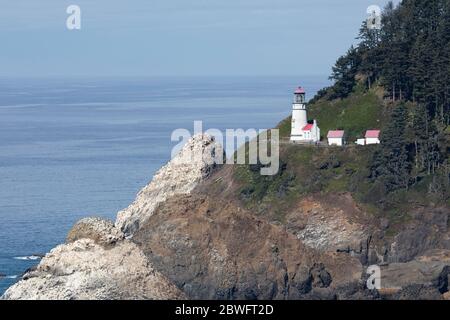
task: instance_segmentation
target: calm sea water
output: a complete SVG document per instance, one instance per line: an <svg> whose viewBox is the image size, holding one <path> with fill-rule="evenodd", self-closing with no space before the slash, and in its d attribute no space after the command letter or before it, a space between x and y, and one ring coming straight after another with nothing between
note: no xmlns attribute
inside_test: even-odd
<svg viewBox="0 0 450 320"><path fill-rule="evenodd" d="M77 220L87 216L98 216L114 219L117 212L131 202L140 188L148 182L156 170L169 160L172 147L176 144L170 141L171 132L179 127L193 130L193 120L202 120L205 128L250 128L271 128L290 113L293 88L301 83L308 90L310 98L319 89L328 84L325 77L279 77L275 78L169 78L113 80L109 79L27 79L0 79L0 294L18 279L25 270L39 262L33 255L45 253L58 244L63 242L68 231Z"/></svg>

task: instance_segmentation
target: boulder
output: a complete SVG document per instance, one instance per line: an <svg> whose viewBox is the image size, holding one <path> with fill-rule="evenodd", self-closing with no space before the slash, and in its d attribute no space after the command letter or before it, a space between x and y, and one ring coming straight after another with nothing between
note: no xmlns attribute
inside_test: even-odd
<svg viewBox="0 0 450 320"><path fill-rule="evenodd" d="M1 299L20 300L70 300L77 299L85 300L144 299L177 299L185 297L178 288L153 268L140 249L134 244L126 239L107 249L91 239L84 238L67 244L58 246L45 256L36 268L29 270L20 281L8 289Z"/></svg>
<svg viewBox="0 0 450 320"><path fill-rule="evenodd" d="M113 222L105 219L97 218L85 218L76 223L69 232L66 239L66 243L71 243L81 239L88 239L92 240L97 244L105 248L111 248L120 241L124 239L124 234L120 230L115 227Z"/></svg>

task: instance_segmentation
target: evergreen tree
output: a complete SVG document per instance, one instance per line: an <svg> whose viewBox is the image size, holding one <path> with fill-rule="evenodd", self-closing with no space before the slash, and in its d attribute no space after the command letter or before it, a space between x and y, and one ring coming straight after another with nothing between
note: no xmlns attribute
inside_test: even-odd
<svg viewBox="0 0 450 320"><path fill-rule="evenodd" d="M330 79L335 81L334 90L333 94L330 98L344 98L348 96L352 91L356 83L356 76L360 62L360 57L356 49L352 46L345 55L341 56L337 61L335 65L332 69L332 74L330 77Z"/></svg>
<svg viewBox="0 0 450 320"><path fill-rule="evenodd" d="M438 143L438 138L439 134L437 129L429 114L428 110L422 105L416 105L412 115L412 123L413 139L415 163L415 181L421 174L428 175L435 172L441 159L441 156Z"/></svg>
<svg viewBox="0 0 450 320"><path fill-rule="evenodd" d="M381 32L377 29L368 29L367 22L363 22L362 26L361 26L358 38L360 41L358 48L358 53L361 58L360 66L358 71L365 77L366 81L367 88L371 89L372 85L378 78L381 65L381 59L379 47L380 40L380 36Z"/></svg>
<svg viewBox="0 0 450 320"><path fill-rule="evenodd" d="M351 47L345 55L339 58L333 68L331 77L335 82L333 86L327 90L325 96L331 99L344 98L352 92L357 80L365 80L366 88L370 90L375 82L385 89L386 97L393 101L393 110L390 121L382 131L382 144L373 156L371 167L372 171L372 178L382 180L384 190L391 191L401 188L407 188L411 181L419 182L423 177L433 175L433 186L429 187L435 191L438 182L446 179L435 179L436 175L445 176L442 168L448 165L449 140L445 133L450 123L450 0L403 0L397 7L390 1L383 11L381 30L369 30L365 21L361 26L358 38L360 43L355 47ZM405 104L410 106L407 111Z"/></svg>
<svg viewBox="0 0 450 320"><path fill-rule="evenodd" d="M410 182L410 166L408 157L406 133L407 117L407 112L404 104L400 104L392 112L391 120L383 132L381 138L381 144L378 150L374 153L374 157L372 163L372 179L381 181L388 192L403 188L407 189Z"/></svg>

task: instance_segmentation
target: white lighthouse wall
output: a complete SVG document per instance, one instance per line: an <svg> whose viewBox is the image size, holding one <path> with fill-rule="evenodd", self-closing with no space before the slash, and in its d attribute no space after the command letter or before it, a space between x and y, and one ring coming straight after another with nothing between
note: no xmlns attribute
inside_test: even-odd
<svg viewBox="0 0 450 320"><path fill-rule="evenodd" d="M292 127L291 136L301 136L303 135L303 131L302 129L308 124L307 119L307 113L305 108L304 107L301 109L300 105L294 105L292 116Z"/></svg>

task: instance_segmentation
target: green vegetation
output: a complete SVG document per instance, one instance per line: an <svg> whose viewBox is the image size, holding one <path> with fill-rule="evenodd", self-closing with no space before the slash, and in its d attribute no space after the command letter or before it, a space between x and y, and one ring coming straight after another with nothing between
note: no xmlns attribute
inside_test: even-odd
<svg viewBox="0 0 450 320"><path fill-rule="evenodd" d="M279 130L280 138L289 138L291 133L291 122L292 118L290 117L288 117L280 122L277 126L277 127Z"/></svg>
<svg viewBox="0 0 450 320"><path fill-rule="evenodd" d="M383 102L377 95L375 89L369 91L360 93L356 92L344 99L330 101L325 99L320 99L308 105L309 115L310 119L317 119L321 130L322 139L326 139L326 136L329 130L341 129L346 131L348 142L354 142L358 138L364 137L365 131L369 129L375 129L380 128L385 121ZM278 126L280 132L280 136L286 138L290 136L291 124L291 118L289 117L281 122Z"/></svg>
<svg viewBox="0 0 450 320"><path fill-rule="evenodd" d="M358 192L360 181L365 181L369 173L366 169L373 149L368 147L367 152L361 152L356 148L322 148L314 146L288 145L282 145L280 152L281 163L279 173L275 176L260 176L259 166L237 166L235 177L241 186L239 190L240 197L248 209L252 209L257 213L263 214L270 213L275 220L283 221L285 213L298 201L299 197L315 193Z"/></svg>
<svg viewBox="0 0 450 320"><path fill-rule="evenodd" d="M335 80L335 85L319 93L323 100L344 99L352 95L355 89L363 85L369 92L375 83L384 87L385 97L393 106L394 111L407 105L403 120L397 117L390 120L394 124L383 131L383 144L373 159L371 166L376 171L384 171L384 174L375 173L376 177L383 176L383 187L389 192L401 188L407 189L422 180L432 181L445 184L439 186L438 190L444 190L450 181L448 174L449 152L448 138L446 131L450 123L450 97L449 93L450 73L450 0L404 0L396 8L391 2L384 10L381 29L370 29L363 22L359 35L360 43L337 60L330 78ZM399 134L396 121L405 122L402 142L391 141ZM401 157L402 161L393 161L393 155L387 157L387 153L392 153ZM395 143L402 145L405 149L398 153L400 149ZM430 184L430 190L435 188Z"/></svg>
<svg viewBox="0 0 450 320"><path fill-rule="evenodd" d="M311 118L317 119L322 133L322 138L325 139L329 130L334 130L338 129L346 131L348 142L354 142L358 138L363 138L366 130L380 128L383 122L383 107L382 103L373 90L362 94L354 94L344 99L331 102L324 100L320 100L315 104L311 105L309 114Z"/></svg>
<svg viewBox="0 0 450 320"><path fill-rule="evenodd" d="M320 94L331 99L344 98L351 94L359 79L363 80L364 85L369 89L376 83L382 84L386 91L386 96L393 101L411 101L424 105L430 118L445 126L450 123L450 97L448 93L448 85L450 81L450 2L446 0L404 0L396 7L390 2L383 12L381 29L368 29L366 21L362 24L359 34L360 43L355 47L351 47L348 52L337 60L330 78L335 81L334 86Z"/></svg>
<svg viewBox="0 0 450 320"><path fill-rule="evenodd" d="M382 178L372 180L370 167L372 159L379 150L377 146L357 147L358 146L343 148L337 147L329 148L286 144L281 146L280 155L281 161L279 174L272 176L260 176L260 165L242 165L236 166L234 177L238 183L238 196L247 208L258 214L267 215L277 221L284 222L286 213L293 209L301 198L314 194L322 195L340 193L351 193L353 197L367 212L371 212L374 216L387 217L394 224L408 221L410 209L419 206L426 206L432 204L443 204L448 202L448 194L450 188L436 192L430 192L429 186L433 179L425 179L412 186L408 190L400 189L387 192L380 182ZM435 180L434 185L440 186Z"/></svg>
<svg viewBox="0 0 450 320"><path fill-rule="evenodd" d="M404 104L400 104L394 108L391 118L385 128L381 137L381 144L374 153L371 165L371 178L374 183L380 183L382 188L385 188L387 193L401 188L408 189L410 176L409 173L411 169L408 159L408 153L407 149L408 143L406 138L407 116L407 111Z"/></svg>
<svg viewBox="0 0 450 320"><path fill-rule="evenodd" d="M283 144L281 150L282 166L278 175L273 177L261 177L257 168L250 166L240 166L234 174L240 185L240 197L248 207L259 213L270 213L275 219L283 220L285 211L296 204L298 197L320 193L350 192L360 205L373 215L387 217L392 222L399 225L410 218L408 213L412 207L431 205L450 205L450 96L449 92L450 74L450 0L405 0L397 7L389 3L383 14L381 30L369 30L364 22L360 30L359 45L350 48L344 56L339 58L333 68L331 77L335 82L332 87L321 89L308 106L310 118L317 119L324 139L329 130L342 129L346 131L348 141L352 143L368 129L382 129L381 145L361 147L329 148ZM291 119L287 118L278 125L281 137L286 138L290 136Z"/></svg>

